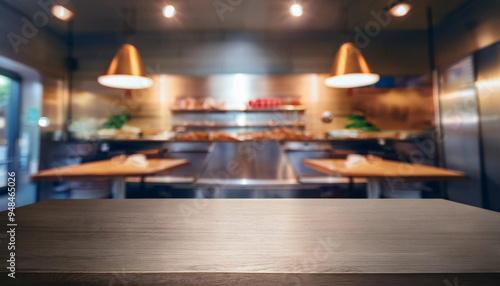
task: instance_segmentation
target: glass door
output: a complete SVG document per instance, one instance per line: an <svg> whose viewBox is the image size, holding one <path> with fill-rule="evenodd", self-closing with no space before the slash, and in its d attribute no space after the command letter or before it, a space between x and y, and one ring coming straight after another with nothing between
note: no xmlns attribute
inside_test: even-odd
<svg viewBox="0 0 500 286"><path fill-rule="evenodd" d="M0 70L0 188L4 188L7 184L7 173L17 171L17 139L19 136L19 100L20 96L19 89L19 77L14 74Z"/></svg>

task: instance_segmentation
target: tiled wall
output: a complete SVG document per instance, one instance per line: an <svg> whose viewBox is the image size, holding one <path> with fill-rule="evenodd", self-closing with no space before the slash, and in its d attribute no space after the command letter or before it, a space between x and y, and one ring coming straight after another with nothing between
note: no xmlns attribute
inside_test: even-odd
<svg viewBox="0 0 500 286"><path fill-rule="evenodd" d="M146 129L169 130L174 120L170 110L177 97L191 97L200 98L209 97L225 102L228 108L242 108L250 100L267 97L300 97L307 108L303 119L306 123L306 130L321 137L327 132L334 129L342 129L347 121L347 117L355 112L366 114L370 120L383 130L419 130L431 128L434 114L431 91L429 88L400 88L340 89L333 89L322 84L327 74L268 75L236 74L225 74L206 77L199 77L176 75L154 75L155 84L151 89L135 91L128 95L122 94L112 98L102 97L100 105L90 99L96 96L85 92L74 95L74 115L79 114L83 117L88 112L102 118L103 114L110 114L114 112L127 111L132 117L130 125ZM333 123L323 123L320 119L324 111L330 111L334 116ZM270 120L280 121L279 114L271 114ZM231 117L220 117L219 121L226 120ZM189 120L189 116L180 119ZM214 120L212 116L205 120Z"/></svg>

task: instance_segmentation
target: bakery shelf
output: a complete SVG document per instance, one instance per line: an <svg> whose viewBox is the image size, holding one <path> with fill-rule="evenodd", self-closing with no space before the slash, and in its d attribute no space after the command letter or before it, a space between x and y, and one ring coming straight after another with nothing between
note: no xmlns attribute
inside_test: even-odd
<svg viewBox="0 0 500 286"><path fill-rule="evenodd" d="M172 128L212 128L216 129L221 128L268 128L291 127L297 127L297 128L306 126L306 122L294 122L296 123L274 124L247 124L243 125L233 124L176 124L172 125Z"/></svg>
<svg viewBox="0 0 500 286"><path fill-rule="evenodd" d="M172 108L171 111L175 113L213 113L236 112L274 112L301 111L305 111L307 106L301 105L287 105L283 106L274 108L262 108L240 109L214 109L210 110L204 109L182 109Z"/></svg>

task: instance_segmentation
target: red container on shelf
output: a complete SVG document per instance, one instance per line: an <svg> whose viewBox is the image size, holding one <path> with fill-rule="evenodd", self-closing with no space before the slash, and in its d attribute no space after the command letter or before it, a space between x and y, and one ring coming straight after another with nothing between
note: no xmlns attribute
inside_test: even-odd
<svg viewBox="0 0 500 286"><path fill-rule="evenodd" d="M261 99L257 99L254 101L249 101L248 104L249 107L257 109L262 108L260 109L270 108L274 108L279 107L283 105L283 100L278 98L259 98Z"/></svg>

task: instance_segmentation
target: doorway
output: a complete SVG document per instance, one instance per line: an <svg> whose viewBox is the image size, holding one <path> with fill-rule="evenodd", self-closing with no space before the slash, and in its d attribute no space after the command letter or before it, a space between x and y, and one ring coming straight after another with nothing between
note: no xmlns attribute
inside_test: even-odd
<svg viewBox="0 0 500 286"><path fill-rule="evenodd" d="M18 152L19 124L19 110L20 88L20 77L15 74L6 71L0 70L0 190L6 189L8 172L16 172L18 167Z"/></svg>

